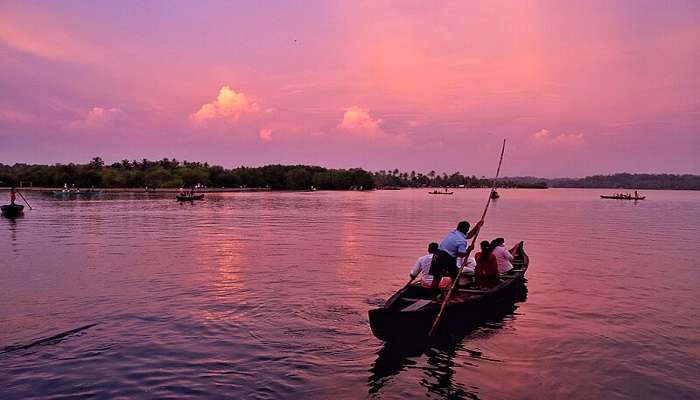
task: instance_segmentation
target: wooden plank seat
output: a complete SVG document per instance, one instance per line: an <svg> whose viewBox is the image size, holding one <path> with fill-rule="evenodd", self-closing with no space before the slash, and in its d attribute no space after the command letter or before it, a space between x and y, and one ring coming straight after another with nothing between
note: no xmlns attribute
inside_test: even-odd
<svg viewBox="0 0 700 400"><path fill-rule="evenodd" d="M418 299L418 300L414 302L408 306L402 309L401 312L406 312L415 311L431 303L432 301L433 300L423 299Z"/></svg>

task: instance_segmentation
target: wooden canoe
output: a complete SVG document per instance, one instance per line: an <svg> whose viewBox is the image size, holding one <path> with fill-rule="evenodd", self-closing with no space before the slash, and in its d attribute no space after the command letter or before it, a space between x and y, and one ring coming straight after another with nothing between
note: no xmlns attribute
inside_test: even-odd
<svg viewBox="0 0 700 400"><path fill-rule="evenodd" d="M601 199L607 199L626 200L644 200L646 196L633 197L619 196L614 196L600 195Z"/></svg>
<svg viewBox="0 0 700 400"><path fill-rule="evenodd" d="M372 332L379 339L386 342L399 342L410 341L416 338L426 338L441 305L441 301L431 301L432 294L429 290L415 284L406 286L393 295L382 307L369 310L369 321ZM513 262L514 268L507 273L501 274L500 282L496 286L489 288L480 288L471 284L465 287L456 288L444 311L442 319L438 328L451 317L459 315L464 323L470 322L463 319L466 313L477 312L482 315L488 312L491 308L500 306L505 302L512 301L515 294L523 287L524 277L529 265L529 258L521 245L519 254Z"/></svg>
<svg viewBox="0 0 700 400"><path fill-rule="evenodd" d="M24 206L19 204L10 204L8 205L4 205L0 206L0 208L2 215L6 217L11 218L18 216L23 213Z"/></svg>
<svg viewBox="0 0 700 400"><path fill-rule="evenodd" d="M203 200L204 196L204 194L199 194L195 195L177 195L176 197L177 201L188 201Z"/></svg>

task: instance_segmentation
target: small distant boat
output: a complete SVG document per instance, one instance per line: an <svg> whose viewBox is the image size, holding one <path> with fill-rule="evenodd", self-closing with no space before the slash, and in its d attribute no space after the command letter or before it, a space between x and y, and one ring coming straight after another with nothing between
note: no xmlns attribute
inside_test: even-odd
<svg viewBox="0 0 700 400"><path fill-rule="evenodd" d="M452 192L448 191L445 187L445 189L446 190L442 191L435 190L427 193L431 194L450 195L454 194L454 192Z"/></svg>
<svg viewBox="0 0 700 400"><path fill-rule="evenodd" d="M647 197L645 196L641 196L621 195L600 195L601 199L606 199L627 200L643 200Z"/></svg>
<svg viewBox="0 0 700 400"><path fill-rule="evenodd" d="M77 190L64 190L62 191L53 191L53 195L57 197L73 197L84 196L82 197L98 196L102 194L102 191L92 190L79 191Z"/></svg>
<svg viewBox="0 0 700 400"><path fill-rule="evenodd" d="M8 218L13 218L18 216L23 213L24 206L23 205L15 204L7 204L9 205L4 205L0 206L0 208L2 215Z"/></svg>
<svg viewBox="0 0 700 400"><path fill-rule="evenodd" d="M496 190L492 190L490 195L491 199L498 199L500 196Z"/></svg>
<svg viewBox="0 0 700 400"><path fill-rule="evenodd" d="M194 195L177 195L176 197L177 201L188 201L203 200L204 198L204 194L198 194Z"/></svg>

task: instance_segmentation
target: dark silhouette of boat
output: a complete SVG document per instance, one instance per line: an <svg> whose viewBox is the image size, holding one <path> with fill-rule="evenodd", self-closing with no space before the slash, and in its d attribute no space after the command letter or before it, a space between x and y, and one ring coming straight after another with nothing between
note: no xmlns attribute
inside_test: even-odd
<svg viewBox="0 0 700 400"><path fill-rule="evenodd" d="M500 196L496 190L492 190L490 195L491 199L498 199Z"/></svg>
<svg viewBox="0 0 700 400"><path fill-rule="evenodd" d="M429 194L440 195L453 195L454 193L454 192L447 191L446 187L444 191L433 190L435 191L428 192Z"/></svg>
<svg viewBox="0 0 700 400"><path fill-rule="evenodd" d="M643 200L647 197L645 196L639 196L635 197L626 195L619 196L621 195L600 195L601 199L606 199L627 200Z"/></svg>
<svg viewBox="0 0 700 400"><path fill-rule="evenodd" d="M369 310L369 319L372 332L378 339L388 342L414 342L426 337L440 309L442 301L433 301L431 290L416 284L409 284L398 291L381 307ZM529 265L529 258L525 252L521 241L518 254L513 262L514 269L501 275L499 284L490 288L481 288L471 284L464 287L460 286L454 290L451 298L445 309L442 317L445 321L440 322L437 329L439 331L441 326L446 325L451 316L462 315L469 312L483 314L505 302L512 302L513 296L524 283L524 277ZM460 321L468 322L462 317Z"/></svg>
<svg viewBox="0 0 700 400"><path fill-rule="evenodd" d="M9 205L4 205L0 206L0 208L2 215L9 218L13 218L23 214L24 206L19 204L7 204Z"/></svg>
<svg viewBox="0 0 700 400"><path fill-rule="evenodd" d="M75 190L64 190L62 191L53 191L53 195L57 197L69 198L72 197L89 197L102 195L102 191L94 190L87 190L83 191Z"/></svg>
<svg viewBox="0 0 700 400"><path fill-rule="evenodd" d="M180 202L187 201L204 200L204 194L197 194L195 195L177 195L176 197L177 201L182 201Z"/></svg>

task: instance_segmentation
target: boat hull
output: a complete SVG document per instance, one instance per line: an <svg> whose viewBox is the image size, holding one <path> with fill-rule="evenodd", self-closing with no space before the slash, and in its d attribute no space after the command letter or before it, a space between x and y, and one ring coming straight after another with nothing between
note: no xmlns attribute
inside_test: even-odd
<svg viewBox="0 0 700 400"><path fill-rule="evenodd" d="M176 197L177 201L182 201L180 202L188 201L203 200L204 196L204 194L198 194L200 195L188 196L178 196Z"/></svg>
<svg viewBox="0 0 700 400"><path fill-rule="evenodd" d="M643 200L647 197L644 196L636 197L628 197L610 196L600 195L601 199L606 199L625 200Z"/></svg>
<svg viewBox="0 0 700 400"><path fill-rule="evenodd" d="M6 205L0 206L0 209L3 216L10 218L16 217L24 213L23 212L24 207L23 205L15 204L8 204L10 205Z"/></svg>
<svg viewBox="0 0 700 400"><path fill-rule="evenodd" d="M440 304L436 303L414 312L400 312L384 308L369 310L369 320L371 329L376 338L386 342L404 343L414 343L422 338L426 337L440 309ZM517 278L506 287L491 295L487 295L462 303L455 303L447 305L434 335L439 335L450 331L451 326L455 324L462 325L486 318L494 310L498 309L505 303L514 301L524 286L524 278Z"/></svg>

